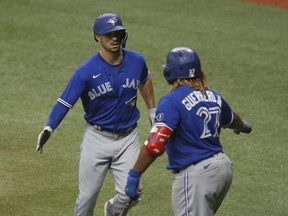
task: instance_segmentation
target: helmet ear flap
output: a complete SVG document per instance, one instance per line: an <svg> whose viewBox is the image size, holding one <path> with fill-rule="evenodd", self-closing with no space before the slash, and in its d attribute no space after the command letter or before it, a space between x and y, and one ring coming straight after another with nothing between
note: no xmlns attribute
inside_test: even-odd
<svg viewBox="0 0 288 216"><path fill-rule="evenodd" d="M171 75L171 70L168 70L170 69L165 66L167 65L163 65L163 75L168 83L168 84L172 84Z"/></svg>
<svg viewBox="0 0 288 216"><path fill-rule="evenodd" d="M121 41L121 45L124 49L126 47L126 43L128 38L128 34L127 30L125 30L123 36L122 43ZM96 42L99 42L96 37L97 35L99 35L94 33L94 38Z"/></svg>
<svg viewBox="0 0 288 216"><path fill-rule="evenodd" d="M129 31L125 30L125 33L121 43L122 43L122 47L125 48L126 47L126 43L128 38L128 32Z"/></svg>

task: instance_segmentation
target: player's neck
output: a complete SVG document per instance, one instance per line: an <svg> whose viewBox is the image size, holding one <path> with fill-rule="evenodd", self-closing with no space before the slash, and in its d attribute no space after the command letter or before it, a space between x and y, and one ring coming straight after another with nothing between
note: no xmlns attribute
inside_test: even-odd
<svg viewBox="0 0 288 216"><path fill-rule="evenodd" d="M100 54L103 59L108 63L112 65L117 65L121 63L122 61L122 52L120 49L119 52L114 53L108 52L104 50L100 50Z"/></svg>

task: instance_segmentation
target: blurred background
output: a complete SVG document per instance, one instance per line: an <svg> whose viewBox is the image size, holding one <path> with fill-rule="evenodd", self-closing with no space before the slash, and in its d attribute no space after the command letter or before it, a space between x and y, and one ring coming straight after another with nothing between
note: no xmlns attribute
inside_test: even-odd
<svg viewBox="0 0 288 216"><path fill-rule="evenodd" d="M162 66L170 49L179 46L188 46L195 49L200 57L203 69L207 75L210 87L219 92L242 118L250 122L254 127L251 134L237 136L230 130L222 130L221 139L225 152L234 163L234 179L229 192L216 216L286 216L288 211L287 135L288 103L287 97L288 67L288 9L236 0L164 0L126 1L82 0L71 1L67 0L0 0L0 7L0 134L0 216L72 216L77 193L77 174L80 142L84 127L83 111L80 100L68 114L45 146L43 154L38 154L35 149L38 135L43 128L52 107L62 92L74 71L81 63L99 49L99 44L93 40L93 26L96 16L106 12L113 12L120 16L129 34L127 48L141 52L145 57L153 78L156 97L157 101L171 89L162 75ZM143 176L144 193L142 203L130 211L129 216L172 216L171 193L172 174L166 170L167 158L164 154L150 168ZM95 215L103 215L104 203L115 194L112 177L108 173L95 209ZM138 102L142 116L139 122L141 144L145 141L150 129L147 110L140 96Z"/></svg>

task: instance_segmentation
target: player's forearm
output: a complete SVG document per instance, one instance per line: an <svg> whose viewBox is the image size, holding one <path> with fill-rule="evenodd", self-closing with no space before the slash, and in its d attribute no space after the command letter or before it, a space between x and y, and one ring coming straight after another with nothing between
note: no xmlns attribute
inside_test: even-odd
<svg viewBox="0 0 288 216"><path fill-rule="evenodd" d="M145 103L148 109L153 108L155 107L155 103L154 92L152 80L153 79L149 78L144 83L140 84L139 89Z"/></svg>
<svg viewBox="0 0 288 216"><path fill-rule="evenodd" d="M238 114L234 113L234 120L228 127L228 128L233 129L236 134L239 134L241 132L246 133L250 133L252 130L252 126L247 122L242 120Z"/></svg>
<svg viewBox="0 0 288 216"><path fill-rule="evenodd" d="M244 127L244 123L240 117L237 113L234 113L234 120L228 127L228 128L233 129L242 129Z"/></svg>
<svg viewBox="0 0 288 216"><path fill-rule="evenodd" d="M49 115L48 120L46 125L50 126L53 130L53 131L57 128L68 112L69 110L69 108L68 108L62 104L58 102L56 102Z"/></svg>
<svg viewBox="0 0 288 216"><path fill-rule="evenodd" d="M145 141L145 145L143 146L141 151L135 164L134 167L135 170L142 173L153 163L156 158L162 155L165 151L165 146L168 141L168 140L173 132L173 130L166 125L154 125L151 130L149 138Z"/></svg>
<svg viewBox="0 0 288 216"><path fill-rule="evenodd" d="M146 150L145 146L143 146L142 150L141 150L138 158L134 166L134 169L139 172L144 173L147 168L154 162L157 157L153 156L149 153Z"/></svg>

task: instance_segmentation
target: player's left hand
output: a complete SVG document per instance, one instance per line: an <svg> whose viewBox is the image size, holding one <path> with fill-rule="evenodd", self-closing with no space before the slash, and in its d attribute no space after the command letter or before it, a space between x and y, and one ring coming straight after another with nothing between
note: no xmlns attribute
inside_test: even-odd
<svg viewBox="0 0 288 216"><path fill-rule="evenodd" d="M51 135L53 130L52 129L50 126L45 126L43 130L41 132L38 137L36 150L40 153L42 153L44 144L47 142Z"/></svg>
<svg viewBox="0 0 288 216"><path fill-rule="evenodd" d="M141 173L133 169L132 168L129 172L128 178L127 179L127 183L125 188L125 192L128 197L132 200L137 200L140 195L139 190L139 185L141 174Z"/></svg>
<svg viewBox="0 0 288 216"><path fill-rule="evenodd" d="M243 121L244 123L243 129L233 129L233 132L238 135L241 133L239 132L246 133L251 133L252 129L252 125L249 123L245 121Z"/></svg>
<svg viewBox="0 0 288 216"><path fill-rule="evenodd" d="M156 108L152 108L148 109L149 115L149 119L152 127L153 125L155 120L155 116Z"/></svg>

